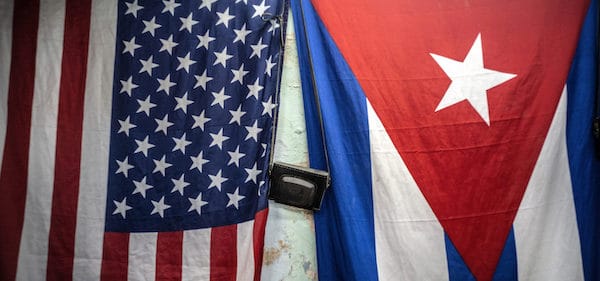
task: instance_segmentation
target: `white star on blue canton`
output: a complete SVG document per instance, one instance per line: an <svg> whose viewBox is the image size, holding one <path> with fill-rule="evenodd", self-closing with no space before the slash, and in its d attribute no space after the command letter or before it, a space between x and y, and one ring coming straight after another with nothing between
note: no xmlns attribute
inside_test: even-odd
<svg viewBox="0 0 600 281"><path fill-rule="evenodd" d="M205 8L209 11L211 11L212 4L218 1L219 0L202 0L200 5L198 9L200 10L204 8Z"/></svg>
<svg viewBox="0 0 600 281"><path fill-rule="evenodd" d="M164 114L166 115L161 119L155 118L155 122L157 123L157 126L154 132L162 132L165 134L163 135L168 135L168 128L174 124L174 123L168 121L168 114Z"/></svg>
<svg viewBox="0 0 600 281"><path fill-rule="evenodd" d="M208 175L211 181L211 182L208 188L215 187L220 191L221 191L222 185L222 183L228 180L228 179L221 176L222 171L220 169L217 174L213 176L214 175Z"/></svg>
<svg viewBox="0 0 600 281"><path fill-rule="evenodd" d="M212 143L208 146L211 147L215 145L219 147L219 149L222 149L223 143L225 141L229 139L229 137L223 135L223 129L220 129L218 133L216 134L209 133L212 138Z"/></svg>
<svg viewBox="0 0 600 281"><path fill-rule="evenodd" d="M263 107L263 111L262 113L263 115L267 114L270 116L268 117L273 117L273 110L276 106L277 108L277 104L272 103L272 100L273 96L270 96L267 102L262 102Z"/></svg>
<svg viewBox="0 0 600 281"><path fill-rule="evenodd" d="M122 161L116 160L117 164L118 164L118 168L115 174L123 173L126 178L128 177L128 170L132 169L135 166L133 166L128 163L128 157L124 157L126 158Z"/></svg>
<svg viewBox="0 0 600 281"><path fill-rule="evenodd" d="M253 138L255 141L258 141L258 135L262 130L262 128L259 128L257 125L257 121L255 120L254 124L251 126L245 126L246 129L248 133L245 139L246 140Z"/></svg>
<svg viewBox="0 0 600 281"><path fill-rule="evenodd" d="M159 66L159 65L154 63L153 61L153 57L152 55L146 60L139 59L141 60L139 60L142 65L142 67L139 72L140 73L148 72L148 75L152 76L153 68L155 68Z"/></svg>
<svg viewBox="0 0 600 281"><path fill-rule="evenodd" d="M261 56L262 50L266 48L269 45L263 44L262 40L264 39L260 38L260 40L256 43L258 44L251 45L252 51L252 55L251 53L250 58L252 58L255 56L258 58L262 57Z"/></svg>
<svg viewBox="0 0 600 281"><path fill-rule="evenodd" d="M164 195L158 202L156 201L151 200L152 203L154 207L150 215L158 213L161 216L159 217L164 217L164 211L170 208L171 206L164 203Z"/></svg>
<svg viewBox="0 0 600 281"><path fill-rule="evenodd" d="M186 140L186 133L184 133L181 138L172 138L175 143L175 145L172 150L172 151L176 151L178 150L185 154L186 147L192 143L192 142Z"/></svg>
<svg viewBox="0 0 600 281"><path fill-rule="evenodd" d="M245 154L239 152L239 146L237 146L235 150L236 151L228 151L228 153L231 158L228 163L228 165L233 164L237 167L239 167L239 162L241 158L245 156Z"/></svg>
<svg viewBox="0 0 600 281"><path fill-rule="evenodd" d="M223 47L225 48L220 52L214 52L214 55L216 56L215 63L214 61L213 65L221 64L224 68L227 68L227 60L228 60L234 56L227 53L227 47Z"/></svg>
<svg viewBox="0 0 600 281"><path fill-rule="evenodd" d="M250 169L245 168L244 170L245 170L248 175L245 181L246 182L253 181L251 182L257 183L257 177L261 172L261 170L257 169L257 164L255 163L253 167Z"/></svg>
<svg viewBox="0 0 600 281"><path fill-rule="evenodd" d="M195 89L199 87L206 91L207 85L208 82L214 79L213 78L213 77L208 76L206 70L201 74L203 75L194 75L194 76L197 81L193 88Z"/></svg>
<svg viewBox="0 0 600 281"><path fill-rule="evenodd" d="M260 5L252 5L255 10L254 15L253 13L252 18L257 17L257 16L260 17L271 7L267 5L265 5L265 0L263 0Z"/></svg>
<svg viewBox="0 0 600 281"><path fill-rule="evenodd" d="M203 158L203 153L201 150L200 152L196 157L192 156L189 158L192 160L192 164L189 170L197 169L201 174L203 170L203 165L211 161L208 160Z"/></svg>
<svg viewBox="0 0 600 281"><path fill-rule="evenodd" d="M201 193L195 198L188 198L191 204L190 209L189 207L188 212L196 211L198 215L201 215L202 214L201 209L203 206L208 204L208 202L202 200L202 193Z"/></svg>
<svg viewBox="0 0 600 281"><path fill-rule="evenodd" d="M247 30L246 28L246 24L244 23L240 29L235 29L233 30L236 35L236 36L233 41L233 43L235 43L239 41L245 44L245 40L247 36L251 33L251 30Z"/></svg>
<svg viewBox="0 0 600 281"><path fill-rule="evenodd" d="M236 110L229 110L229 111L232 116L230 120L229 124L236 123L239 125L241 125L241 117L246 114L246 112L241 110L242 105L240 104Z"/></svg>
<svg viewBox="0 0 600 281"><path fill-rule="evenodd" d="M159 86L157 90L157 93L163 91L168 95L170 94L170 88L176 85L176 83L172 82L170 76L170 74L169 74L164 78L166 79L162 79L158 78Z"/></svg>
<svg viewBox="0 0 600 281"><path fill-rule="evenodd" d="M154 165L155 163L155 169L154 167L153 173L160 172L164 177L166 173L166 169L172 166L174 166L166 161L166 156L164 156L160 159L162 160L154 160L153 158Z"/></svg>
<svg viewBox="0 0 600 281"><path fill-rule="evenodd" d="M227 28L228 28L229 21L235 17L230 14L229 13L229 8L227 8L223 13L217 12L218 18L219 18L215 26L219 26L217 25L222 24Z"/></svg>
<svg viewBox="0 0 600 281"><path fill-rule="evenodd" d="M179 179L171 179L171 182L172 180L174 186L170 193L172 193L177 191L178 192L183 196L184 190L184 188L190 185L190 183L184 181L184 175L182 174Z"/></svg>
<svg viewBox="0 0 600 281"><path fill-rule="evenodd" d="M121 80L120 82L122 87L120 93L124 93L123 92L127 93L127 95L131 97L133 89L137 88L139 86L132 82L132 76L131 76L126 80Z"/></svg>
<svg viewBox="0 0 600 281"><path fill-rule="evenodd" d="M187 108L189 105L194 103L191 99L190 101L187 97L188 95L186 92L183 97L179 98L180 97L175 97L176 103L177 103L175 108L174 111L176 111L179 109L180 109L185 113L187 113Z"/></svg>
<svg viewBox="0 0 600 281"><path fill-rule="evenodd" d="M155 107L156 107L156 104L152 103L150 100L150 96L149 96L144 100L136 100L138 101L139 107L136 113L144 112L147 116L150 116L150 110Z"/></svg>
<svg viewBox="0 0 600 281"><path fill-rule="evenodd" d="M192 129L199 127L203 132L204 130L204 125L212 119L205 117L205 111L203 110L198 116L192 115L193 119L194 119L194 123L192 127Z"/></svg>
<svg viewBox="0 0 600 281"><path fill-rule="evenodd" d="M131 3L125 2L126 6L127 6L127 10L124 15L131 14L135 17L137 17L137 12L143 8L143 7L138 5L138 0L135 0Z"/></svg>
<svg viewBox="0 0 600 281"><path fill-rule="evenodd" d="M207 51L209 48L209 43L215 40L216 39L215 37L211 37L209 34L210 29L208 29L205 33L204 35L197 35L199 42L196 48L198 49L202 47L206 49Z"/></svg>
<svg viewBox="0 0 600 281"><path fill-rule="evenodd" d="M271 75L272 68L278 63L274 62L272 56L268 58L270 59L265 60L267 61L266 62L265 74L270 77Z"/></svg>
<svg viewBox="0 0 600 281"><path fill-rule="evenodd" d="M193 21L192 14L191 12L186 18L180 18L180 20L182 23L182 24L179 30L180 31L185 29L189 31L188 32L192 33L193 24L194 25L198 23L198 21L194 20Z"/></svg>
<svg viewBox="0 0 600 281"><path fill-rule="evenodd" d="M133 182L135 186L135 189L132 194L135 194L140 193L143 198L147 197L146 196L146 191L153 188L153 186L146 183L146 177L143 177L141 181L138 181L140 182L134 180Z"/></svg>
<svg viewBox="0 0 600 281"><path fill-rule="evenodd" d="M141 45L136 44L135 41L135 36L129 41L123 40L123 45L124 43L125 47L122 53L130 53L134 58L135 54L135 50L142 47L141 46Z"/></svg>
<svg viewBox="0 0 600 281"><path fill-rule="evenodd" d="M171 56L174 47L175 47L179 44L173 41L173 35L170 35L167 40L161 39L160 40L162 45L159 51L167 51Z"/></svg>
<svg viewBox="0 0 600 281"><path fill-rule="evenodd" d="M177 57L177 58L179 61L179 65L176 70L184 69L187 73L191 72L189 70L190 66L196 63L196 61L190 59L190 53L189 53L184 57Z"/></svg>
<svg viewBox="0 0 600 281"><path fill-rule="evenodd" d="M148 154L148 150L156 146L155 145L150 143L149 142L149 136L145 136L147 137L142 141L136 140L135 141L137 145L138 146L134 152L135 153L142 152L147 158Z"/></svg>
<svg viewBox="0 0 600 281"><path fill-rule="evenodd" d="M241 67L237 70L233 69L230 71L233 73L233 77L230 83L232 84L237 81L238 82L241 84L243 83L243 77L249 73L249 71L244 70L244 65L243 63L239 66Z"/></svg>
<svg viewBox="0 0 600 281"><path fill-rule="evenodd" d="M120 127L117 133L119 133L124 132L128 137L129 135L129 131L133 128L138 127L134 124L130 123L130 118L129 116L124 120L118 120L118 122L120 125Z"/></svg>
<svg viewBox="0 0 600 281"><path fill-rule="evenodd" d="M212 101L211 106L219 104L218 105L222 107L220 108L225 108L224 103L227 100L231 98L231 96L225 94L225 88L223 88L218 92L213 92L212 94L214 98L213 103Z"/></svg>
<svg viewBox="0 0 600 281"><path fill-rule="evenodd" d="M178 3L177 4L175 0L164 0L162 1L165 7L163 8L162 13L167 12L171 13L172 16L174 16L175 11L176 10L174 9L182 5Z"/></svg>
<svg viewBox="0 0 600 281"><path fill-rule="evenodd" d="M247 85L247 87L249 91L247 98L251 97L252 96L256 98L258 101L259 97L259 93L264 87L260 85L259 78L257 78L254 83L255 84L249 85Z"/></svg>
<svg viewBox="0 0 600 281"><path fill-rule="evenodd" d="M227 207L232 206L234 206L237 210L239 207L239 201L240 201L246 197L242 195L239 195L239 188L235 188L237 189L233 192L235 193L227 193L228 198L229 196L229 200L227 206Z"/></svg>
<svg viewBox="0 0 600 281"><path fill-rule="evenodd" d="M127 205L126 202L126 198L125 198L120 202L113 200L113 204L114 203L116 207L112 214L114 215L116 214L120 214L124 220L126 217L126 212L129 210L133 209L132 207Z"/></svg>
<svg viewBox="0 0 600 281"><path fill-rule="evenodd" d="M143 20L143 24L145 25L144 30L141 32L144 33L148 32L153 36L155 36L155 30L163 26L161 25L156 23L156 17L154 17L149 21Z"/></svg>

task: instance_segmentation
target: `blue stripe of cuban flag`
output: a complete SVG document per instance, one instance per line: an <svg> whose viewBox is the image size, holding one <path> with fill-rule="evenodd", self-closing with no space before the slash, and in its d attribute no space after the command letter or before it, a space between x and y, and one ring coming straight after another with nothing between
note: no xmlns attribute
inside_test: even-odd
<svg viewBox="0 0 600 281"><path fill-rule="evenodd" d="M594 148L594 142L591 130L592 126L592 117L595 113L595 99L599 75L598 71L599 55L598 37L599 5L598 0L592 0L581 33L578 47L572 65L567 83L568 96L567 117L567 147L580 241L585 280L600 280L600 157L593 157L596 152Z"/></svg>
<svg viewBox="0 0 600 281"><path fill-rule="evenodd" d="M329 151L331 174L335 180L325 199L319 212L315 213L318 267L320 280L375 280L377 275L375 256L371 178L371 169L366 99L364 93L318 17L310 1L292 1L292 8L298 45L298 49L307 128L308 141L311 167L325 169L325 163L317 113L312 92L314 88L312 82L313 74L318 75L315 84L318 88L322 107L329 110L322 110ZM342 141L352 139L351 155L344 151L342 145L349 143ZM310 71L308 49L309 47L315 74ZM343 105L345 110L337 110L339 105ZM358 246L354 241L362 241Z"/></svg>
<svg viewBox="0 0 600 281"><path fill-rule="evenodd" d="M422 238L412 234L425 234L417 248L406 245L390 250L377 248L375 240L389 238L376 232L378 222L373 217L383 215L373 208L374 197L378 196L372 189L378 185L379 171L376 167L377 155L372 154L373 149L390 145L378 139L376 131L385 131L368 103L360 86L308 0L293 2L292 6L298 45L304 96L311 166L317 168L325 168L320 131L313 93L314 87L318 88L322 106L332 175L334 182L323 203L322 210L315 215L320 280L432 280L475 280L447 236L436 221L429 224L427 231L411 233L410 226L402 231L406 234L396 233L391 237L409 237L413 240ZM568 108L567 145L585 280L598 280L598 251L598 210L600 187L598 159L593 159L593 146L590 134L590 117L593 113L593 88L597 75L597 50L588 47L594 46L597 39L597 1L593 0L585 23L579 48L572 69L568 86ZM495 273L493 280L518 280L535 279L545 274L538 275L530 269L519 271L518 264L537 265L525 259L518 261L517 245L514 228L509 235ZM412 185L413 193L406 191L398 196L409 196L415 209L428 209L426 202L413 192L418 188ZM398 206L399 212L407 212L406 217L435 221L430 209L415 214ZM386 264L386 257L376 256L376 251L406 256L388 260L401 263ZM410 180L398 181L404 185L411 185ZM399 219L391 213L390 218ZM399 157L394 161L402 162Z"/></svg>

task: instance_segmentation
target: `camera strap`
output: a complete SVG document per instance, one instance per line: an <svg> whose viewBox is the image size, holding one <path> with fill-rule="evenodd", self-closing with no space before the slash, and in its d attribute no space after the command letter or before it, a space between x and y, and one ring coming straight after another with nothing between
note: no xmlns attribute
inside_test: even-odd
<svg viewBox="0 0 600 281"><path fill-rule="evenodd" d="M268 164L269 173L270 175L273 166L274 160L274 150L276 138L276 133L277 129L280 98L281 83L283 68L283 63L285 39L285 30L287 26L287 22L284 22L285 13L287 13L288 7L288 0L284 0L284 3L282 11L279 15L275 16L267 17L263 16L263 21L271 21L271 25L279 24L280 43L279 50L278 60L276 69L277 73L276 84L274 96L274 101L277 105L277 109L273 113L273 117L271 129L271 137L269 147L269 166Z"/></svg>
<svg viewBox="0 0 600 281"><path fill-rule="evenodd" d="M314 70L311 52L309 47L308 36L305 41L311 75L311 80L313 91L315 106L319 122L321 139L323 144L324 159L325 161L326 171L328 174L330 170L326 138L324 132L324 125L320 100L316 83ZM270 146L269 165L269 169L273 168L274 157L273 159L275 141L276 139L276 131L278 119L278 114L279 110L276 110L273 118L272 134ZM283 55L279 55L277 89L276 95L279 102L279 94L282 72L282 61ZM285 41L283 29L280 33L281 35L281 50L283 51ZM307 34L306 26L304 20L302 22L302 26L304 30L304 34ZM300 5L300 9L303 19L304 17L304 11L302 5Z"/></svg>

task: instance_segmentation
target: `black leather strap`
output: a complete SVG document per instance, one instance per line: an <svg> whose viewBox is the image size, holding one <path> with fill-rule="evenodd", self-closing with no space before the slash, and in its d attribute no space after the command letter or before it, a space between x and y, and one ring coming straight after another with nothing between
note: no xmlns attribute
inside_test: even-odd
<svg viewBox="0 0 600 281"><path fill-rule="evenodd" d="M315 104L319 121L321 138L322 139L326 170L329 174L330 170L328 152L323 120L322 111L319 95L319 93L316 82L316 76L314 71L313 60L311 52L309 40L308 33L306 26L305 16L304 11L304 7L301 2L299 5L302 17L302 26L304 30L306 48L311 76L311 81L312 85Z"/></svg>
<svg viewBox="0 0 600 281"><path fill-rule="evenodd" d="M324 131L324 125L318 91L316 83L314 69L312 61L312 57L309 46L308 37L305 37L306 47L311 75L311 82L312 82L315 104L319 121L321 138L323 143L324 156L325 158L326 171L329 172L330 170L327 146L326 139ZM278 118L278 111L277 109L274 116L272 132L269 166L271 170L273 166L273 161L274 147L276 138L275 134L277 126ZM279 95L279 91L281 79L282 69L282 54L279 58L278 74L277 87L278 91L277 95ZM300 6L303 19L302 20L302 26L304 30L304 34L307 34L307 31L304 19L304 11L301 4ZM284 41L285 43L283 30L281 31L282 37L282 42L281 47L283 51ZM277 96L277 100L279 100L279 96Z"/></svg>

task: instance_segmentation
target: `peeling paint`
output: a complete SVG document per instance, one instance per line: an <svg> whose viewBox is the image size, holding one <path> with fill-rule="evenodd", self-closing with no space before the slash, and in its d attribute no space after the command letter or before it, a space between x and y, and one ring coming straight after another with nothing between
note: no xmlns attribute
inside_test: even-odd
<svg viewBox="0 0 600 281"><path fill-rule="evenodd" d="M279 249L273 248L268 248L264 250L263 265L266 266L272 265L274 261L278 259L281 254L281 252Z"/></svg>
<svg viewBox="0 0 600 281"><path fill-rule="evenodd" d="M283 252L288 252L290 248L289 244L288 244L282 240L278 240L278 246L273 248L274 247L271 247L266 249L265 248L263 261L264 265L270 265L281 256Z"/></svg>
<svg viewBox="0 0 600 281"><path fill-rule="evenodd" d="M305 260L303 264L303 267L305 274L309 281L310 280L317 280L317 273L314 267L312 262L308 260Z"/></svg>

